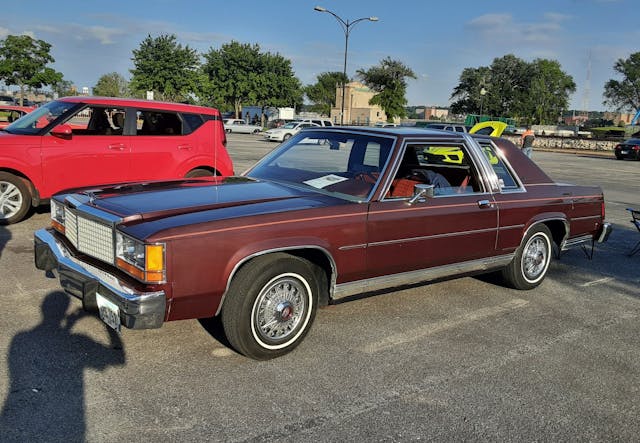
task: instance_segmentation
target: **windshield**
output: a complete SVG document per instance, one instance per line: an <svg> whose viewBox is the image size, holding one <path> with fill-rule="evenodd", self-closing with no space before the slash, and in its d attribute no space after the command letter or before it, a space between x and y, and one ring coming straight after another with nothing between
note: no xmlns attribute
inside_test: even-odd
<svg viewBox="0 0 640 443"><path fill-rule="evenodd" d="M305 130L290 139L264 158L245 175L254 178L282 182L292 185L313 189L318 191L354 201L363 201L369 199L376 187L389 158L394 138L328 131L326 132Z"/></svg>
<svg viewBox="0 0 640 443"><path fill-rule="evenodd" d="M25 115L14 122L5 129L7 132L19 134L32 135L39 134L43 128L47 127L61 116L71 109L79 105L78 103L74 103L61 101L53 101L44 105Z"/></svg>

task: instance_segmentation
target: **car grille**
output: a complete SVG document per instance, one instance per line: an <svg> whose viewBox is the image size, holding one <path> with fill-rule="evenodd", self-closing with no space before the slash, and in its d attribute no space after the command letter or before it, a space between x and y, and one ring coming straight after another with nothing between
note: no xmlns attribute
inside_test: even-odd
<svg viewBox="0 0 640 443"><path fill-rule="evenodd" d="M68 239L78 251L98 259L112 264L114 260L114 249L113 232L111 226L86 218L72 210L67 209L65 217L65 234Z"/></svg>

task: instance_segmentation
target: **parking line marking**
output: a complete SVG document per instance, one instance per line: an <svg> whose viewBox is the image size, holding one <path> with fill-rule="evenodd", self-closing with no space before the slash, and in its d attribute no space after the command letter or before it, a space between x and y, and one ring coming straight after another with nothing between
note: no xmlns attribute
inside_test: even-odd
<svg viewBox="0 0 640 443"><path fill-rule="evenodd" d="M529 304L529 301L521 299L514 299L501 305L484 308L465 314L456 318L444 320L398 334L387 337L379 342L368 345L363 348L365 353L375 353L381 351L400 345L417 341L431 335L445 330L452 329L461 325L489 317L494 316L517 309L522 308Z"/></svg>
<svg viewBox="0 0 640 443"><path fill-rule="evenodd" d="M600 279L584 283L579 286L583 287L587 287L596 285L606 283L615 279L612 277L606 277Z"/></svg>

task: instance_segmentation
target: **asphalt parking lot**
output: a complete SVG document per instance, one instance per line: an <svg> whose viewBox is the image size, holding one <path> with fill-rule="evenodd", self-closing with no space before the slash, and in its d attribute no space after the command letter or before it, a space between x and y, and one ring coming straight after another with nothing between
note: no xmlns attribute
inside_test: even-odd
<svg viewBox="0 0 640 443"><path fill-rule="evenodd" d="M640 238L624 208L640 205L637 180L640 162L617 161L610 157L534 152L534 158L556 181L601 185L605 191L608 220L614 223L614 231L608 243L598 246L592 261L578 248L552 262L548 277L537 290L523 292L504 288L487 278L465 278L439 282L361 298L321 309L307 338L296 351L273 361L255 362L230 351L216 320L171 322L159 329L111 334L100 320L82 313L79 301L61 293L57 279L49 279L33 267L32 232L49 224L46 207L24 222L0 229L0 441L84 441L99 442L126 441L414 441L637 441L640 433L640 255L628 258L625 254ZM276 146L256 136L230 134L228 148L239 173Z"/></svg>

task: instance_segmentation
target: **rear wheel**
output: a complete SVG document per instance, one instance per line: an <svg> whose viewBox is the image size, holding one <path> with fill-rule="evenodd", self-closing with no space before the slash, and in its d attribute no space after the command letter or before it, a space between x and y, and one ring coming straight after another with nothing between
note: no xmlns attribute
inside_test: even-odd
<svg viewBox="0 0 640 443"><path fill-rule="evenodd" d="M276 253L256 258L247 264L234 276L222 309L222 322L226 336L233 347L239 352L248 357L259 360L271 359L287 353L299 345L309 330L314 319L320 290L315 265L304 259L282 253Z"/></svg>
<svg viewBox="0 0 640 443"><path fill-rule="evenodd" d="M540 224L531 229L516 252L515 256L511 263L501 272L505 283L514 288L523 290L535 288L542 282L546 275L550 263L552 252L552 235L548 228L544 225Z"/></svg>
<svg viewBox="0 0 640 443"><path fill-rule="evenodd" d="M187 178L191 178L204 177L215 176L216 174L210 170L199 168L190 171L184 176Z"/></svg>
<svg viewBox="0 0 640 443"><path fill-rule="evenodd" d="M10 224L15 223L23 219L27 214L31 206L31 194L28 186L24 179L15 175L5 172L0 172L0 224Z"/></svg>

